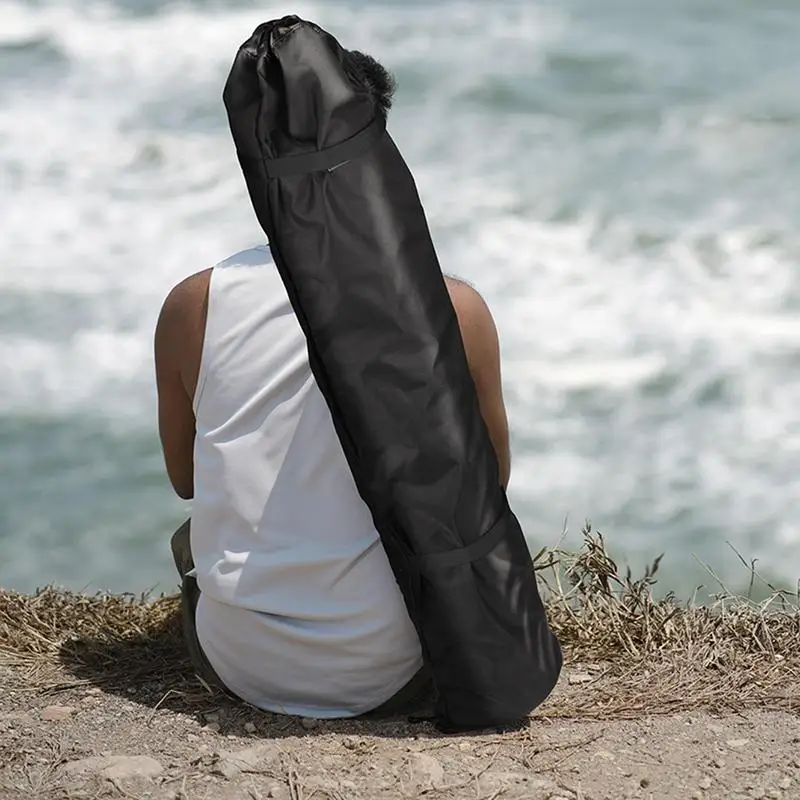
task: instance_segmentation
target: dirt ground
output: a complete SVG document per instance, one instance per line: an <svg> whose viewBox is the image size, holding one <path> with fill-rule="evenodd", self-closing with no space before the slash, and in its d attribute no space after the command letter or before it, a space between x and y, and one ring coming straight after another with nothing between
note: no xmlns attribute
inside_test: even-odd
<svg viewBox="0 0 800 800"><path fill-rule="evenodd" d="M703 713L593 721L548 718L547 703L524 730L475 736L443 737L427 724L412 725L403 720L384 722L320 722L281 717L226 703L209 695L208 704L186 703L159 684L109 693L86 682L45 697L25 688L31 680L20 668L2 667L0 671L0 798L87 800L106 797L163 800L262 800L335 800L396 798L590 800L717 798L800 798L800 716L782 712L755 711L719 718ZM581 692L582 674L570 668L558 692Z"/></svg>

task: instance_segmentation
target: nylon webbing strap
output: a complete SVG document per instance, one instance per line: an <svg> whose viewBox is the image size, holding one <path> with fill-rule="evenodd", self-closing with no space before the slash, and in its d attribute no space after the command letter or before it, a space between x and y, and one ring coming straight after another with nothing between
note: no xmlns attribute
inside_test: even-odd
<svg viewBox="0 0 800 800"><path fill-rule="evenodd" d="M265 159L264 164L268 178L277 178L300 174L325 171L330 170L369 152L385 132L385 121L380 115L366 128L358 134L339 144L321 151L277 159Z"/></svg>
<svg viewBox="0 0 800 800"><path fill-rule="evenodd" d="M470 563L478 560L489 554L500 542L506 532L506 527L498 523L492 529L468 546L451 551L424 555L418 557L418 563L423 571L430 569L456 566Z"/></svg>

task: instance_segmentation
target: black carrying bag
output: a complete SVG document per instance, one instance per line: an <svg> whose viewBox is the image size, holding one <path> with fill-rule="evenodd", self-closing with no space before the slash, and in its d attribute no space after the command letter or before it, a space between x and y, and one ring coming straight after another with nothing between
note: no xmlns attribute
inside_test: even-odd
<svg viewBox="0 0 800 800"><path fill-rule="evenodd" d="M482 417L457 322L412 175L385 128L385 122L368 89L343 67L343 49L329 33L294 16L261 25L239 51L223 94L231 129L252 202L307 340L311 368L328 405L360 495L369 506L438 689L436 720L440 729L450 732L516 724L545 699L557 683L562 663L561 649L547 622L528 547L500 483L498 461Z"/></svg>

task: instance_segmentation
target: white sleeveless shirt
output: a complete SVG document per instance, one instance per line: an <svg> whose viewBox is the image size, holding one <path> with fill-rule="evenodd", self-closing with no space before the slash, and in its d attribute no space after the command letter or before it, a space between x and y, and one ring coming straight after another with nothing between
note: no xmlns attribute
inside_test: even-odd
<svg viewBox="0 0 800 800"><path fill-rule="evenodd" d="M275 712L319 718L350 717L376 708L404 686L422 666L421 647L368 510L357 492L328 409L310 370L305 339L268 248L260 247L239 254L215 267L211 274L206 332L194 406L197 424L194 464L195 491L192 511L191 544L201 596L197 612L197 636L210 663L228 688L250 704Z"/></svg>

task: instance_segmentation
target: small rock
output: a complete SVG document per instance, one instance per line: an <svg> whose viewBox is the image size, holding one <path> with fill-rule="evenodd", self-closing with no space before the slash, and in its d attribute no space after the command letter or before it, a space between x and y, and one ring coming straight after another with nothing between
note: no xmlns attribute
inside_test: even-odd
<svg viewBox="0 0 800 800"><path fill-rule="evenodd" d="M198 735L193 734L189 733L191 734L187 734L187 741L194 742L198 741L199 739Z"/></svg>
<svg viewBox="0 0 800 800"><path fill-rule="evenodd" d="M704 795L703 791L699 789L692 793L692 800L703 800L704 796Z"/></svg>
<svg viewBox="0 0 800 800"><path fill-rule="evenodd" d="M142 778L151 779L160 776L163 772L163 766L154 759L146 756L128 757L123 756L108 758L109 764L102 772L102 776L108 780L124 780L132 778Z"/></svg>
<svg viewBox="0 0 800 800"><path fill-rule="evenodd" d="M766 791L762 788L758 787L751 790L750 797L754 800L763 800L766 795Z"/></svg>
<svg viewBox="0 0 800 800"><path fill-rule="evenodd" d="M640 782L640 787L644 789L648 788L650 785L650 780L646 778L642 778Z"/></svg>
<svg viewBox="0 0 800 800"><path fill-rule="evenodd" d="M459 745L459 750L463 752L467 752L472 750L474 746L470 743L466 742L461 742Z"/></svg>
<svg viewBox="0 0 800 800"><path fill-rule="evenodd" d="M212 713L207 713L203 715L206 723L220 723L220 717L219 713L215 712L210 712Z"/></svg>
<svg viewBox="0 0 800 800"><path fill-rule="evenodd" d="M784 790L789 789L792 785L792 777L785 777L778 784L780 788Z"/></svg>
<svg viewBox="0 0 800 800"><path fill-rule="evenodd" d="M52 706L45 708L42 712L41 717L43 721L52 722L57 722L64 721L72 717L76 710L75 708L66 706Z"/></svg>
<svg viewBox="0 0 800 800"><path fill-rule="evenodd" d="M255 724L251 722L244 723L244 729L246 733L251 734L255 734L257 729Z"/></svg>
<svg viewBox="0 0 800 800"><path fill-rule="evenodd" d="M85 773L94 773L107 780L120 781L138 778L151 779L158 777L163 773L163 766L154 759L144 756L131 757L127 756L113 756L105 758L99 757L83 759L66 764L63 768L67 774L74 775Z"/></svg>
<svg viewBox="0 0 800 800"><path fill-rule="evenodd" d="M613 753L604 750L600 750L594 754L593 759L599 758L608 761L615 761L616 757Z"/></svg>
<svg viewBox="0 0 800 800"><path fill-rule="evenodd" d="M715 759L711 762L712 766L717 767L715 768L721 769L725 767L726 766L726 762L722 759L720 758L716 758L718 759Z"/></svg>
<svg viewBox="0 0 800 800"><path fill-rule="evenodd" d="M289 790L286 786L275 784L270 787L267 791L267 797L276 800L291 800L291 794Z"/></svg>
<svg viewBox="0 0 800 800"><path fill-rule="evenodd" d="M220 727L219 723L213 722L204 726L201 730L205 732L212 733L220 733Z"/></svg>
<svg viewBox="0 0 800 800"><path fill-rule="evenodd" d="M97 696L102 694L104 692L98 687L92 687L85 692L85 696Z"/></svg>
<svg viewBox="0 0 800 800"><path fill-rule="evenodd" d="M778 800L783 796L781 791L776 789L773 789L768 793L768 797L772 799L773 800Z"/></svg>
<svg viewBox="0 0 800 800"><path fill-rule="evenodd" d="M724 726L719 725L715 724L708 724L707 729L712 732L720 735L724 734L725 730Z"/></svg>
<svg viewBox="0 0 800 800"><path fill-rule="evenodd" d="M700 788L706 790L711 787L713 782L711 778L705 776L700 782Z"/></svg>
<svg viewBox="0 0 800 800"><path fill-rule="evenodd" d="M733 739L726 742L727 746L733 749L738 749L744 747L749 743L750 739Z"/></svg>
<svg viewBox="0 0 800 800"><path fill-rule="evenodd" d="M579 685L589 683L594 680L593 676L589 675L585 673L571 673L568 678L568 683L571 685Z"/></svg>
<svg viewBox="0 0 800 800"><path fill-rule="evenodd" d="M220 752L214 771L231 781L244 771L252 771L258 768L266 762L277 762L280 757L279 751L274 743L270 742L236 752Z"/></svg>
<svg viewBox="0 0 800 800"><path fill-rule="evenodd" d="M526 788L543 792L548 791L552 792L556 788L554 782L544 779L533 778L526 781Z"/></svg>
<svg viewBox="0 0 800 800"><path fill-rule="evenodd" d="M311 730L317 728L320 724L319 720L311 718L303 718L299 721L302 727L307 730Z"/></svg>
<svg viewBox="0 0 800 800"><path fill-rule="evenodd" d="M33 717L27 713L23 712L12 712L6 714L0 715L0 721L6 723L9 728L22 727L33 727L36 723Z"/></svg>
<svg viewBox="0 0 800 800"><path fill-rule="evenodd" d="M435 788L443 783L444 775L444 769L440 761L433 757L425 753L420 753L414 755L411 759L411 765L412 773L419 783L431 786Z"/></svg>

